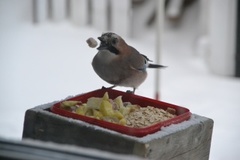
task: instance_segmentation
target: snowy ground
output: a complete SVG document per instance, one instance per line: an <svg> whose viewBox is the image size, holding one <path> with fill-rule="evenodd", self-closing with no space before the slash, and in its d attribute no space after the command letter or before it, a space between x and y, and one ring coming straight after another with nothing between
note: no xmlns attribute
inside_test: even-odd
<svg viewBox="0 0 240 160"><path fill-rule="evenodd" d="M91 61L97 50L87 47L85 40L89 37L96 37L102 33L89 27L78 28L66 22L63 23L47 23L35 26L27 23L20 25L0 28L0 73L1 77L0 84L0 137L15 139L21 139L24 116L26 110L40 104L46 103L64 98L68 96L86 92L105 86L110 86L100 79L94 72L91 66ZM240 159L240 144L238 139L240 131L240 119L238 115L240 111L240 79L215 75L209 72L203 60L196 55L193 48L196 37L194 27L182 28L176 30L170 27L165 32L163 46L162 64L170 67L161 71L161 100L183 106L188 108L194 113L211 118L215 121L214 128L211 152L211 160ZM137 39L126 39L127 42L149 57L154 60L155 42L153 30L149 30L142 36ZM147 80L140 87L135 93L149 97L154 97L154 71L149 69L149 75ZM126 90L126 88L119 88L119 90Z"/></svg>

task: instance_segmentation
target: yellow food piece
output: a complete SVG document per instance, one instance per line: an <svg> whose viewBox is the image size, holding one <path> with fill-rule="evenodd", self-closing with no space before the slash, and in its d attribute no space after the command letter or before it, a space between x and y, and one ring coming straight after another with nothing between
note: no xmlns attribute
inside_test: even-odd
<svg viewBox="0 0 240 160"><path fill-rule="evenodd" d="M119 120L115 117L104 116L103 119L105 121L118 124L119 122Z"/></svg>
<svg viewBox="0 0 240 160"><path fill-rule="evenodd" d="M123 118L121 120L120 118L119 124L122 125L126 125L126 120L127 119Z"/></svg>
<svg viewBox="0 0 240 160"><path fill-rule="evenodd" d="M93 117L94 119L93 113L93 109L88 108L87 112L85 114L86 116Z"/></svg>
<svg viewBox="0 0 240 160"><path fill-rule="evenodd" d="M80 101L65 101L61 103L61 107L63 107L67 109L71 107L75 106L75 110L74 110L77 114L87 116L93 118L110 122L122 125L126 125L127 121L124 116L128 115L131 112L136 108L136 105L129 105L126 107L123 105L122 96L117 97L113 100L109 98L108 92L105 92L103 96L104 97L94 97L88 98L87 103L81 104ZM81 106L78 105L82 104L81 105Z"/></svg>
<svg viewBox="0 0 240 160"><path fill-rule="evenodd" d="M118 97L114 99L114 102L117 104L118 108L124 107L123 104L122 100L122 96L118 96Z"/></svg>
<svg viewBox="0 0 240 160"><path fill-rule="evenodd" d="M103 100L109 100L109 97L108 92L105 92L105 93L102 98L96 97L94 97L88 98L87 102L87 106L90 108L94 109L98 109L99 111L100 107L100 106Z"/></svg>
<svg viewBox="0 0 240 160"><path fill-rule="evenodd" d="M120 111L116 110L115 109L114 114L113 116L119 118L117 119L122 119L124 117Z"/></svg>
<svg viewBox="0 0 240 160"><path fill-rule="evenodd" d="M121 114L125 116L126 115L130 113L131 108L129 107L124 107L124 106L119 109L119 110Z"/></svg>
<svg viewBox="0 0 240 160"><path fill-rule="evenodd" d="M108 92L105 92L105 93L102 98L102 100L109 100L109 97Z"/></svg>
<svg viewBox="0 0 240 160"><path fill-rule="evenodd" d="M88 107L86 105L82 105L76 109L76 113L81 115L85 115L88 110Z"/></svg>
<svg viewBox="0 0 240 160"><path fill-rule="evenodd" d="M88 99L87 102L87 106L90 108L95 109L99 109L102 102L102 98L94 97L92 97Z"/></svg>
<svg viewBox="0 0 240 160"><path fill-rule="evenodd" d="M130 112L132 112L137 110L141 107L138 105L129 105L126 107L130 107Z"/></svg>
<svg viewBox="0 0 240 160"><path fill-rule="evenodd" d="M60 106L63 107L69 107L77 105L79 102L80 101L63 101Z"/></svg>
<svg viewBox="0 0 240 160"><path fill-rule="evenodd" d="M103 118L103 114L99 111L97 110L93 110L93 116L98 119L102 119Z"/></svg>
<svg viewBox="0 0 240 160"><path fill-rule="evenodd" d="M102 100L102 102L100 106L100 112L105 116L113 116L114 115L114 111L113 110L112 105L109 101L105 100Z"/></svg>

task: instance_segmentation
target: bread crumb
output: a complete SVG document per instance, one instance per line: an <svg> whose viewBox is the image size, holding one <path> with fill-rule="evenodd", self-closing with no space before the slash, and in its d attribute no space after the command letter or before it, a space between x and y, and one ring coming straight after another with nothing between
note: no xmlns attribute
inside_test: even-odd
<svg viewBox="0 0 240 160"><path fill-rule="evenodd" d="M93 38L91 37L87 39L86 42L88 43L89 47L94 48L98 45L98 42Z"/></svg>

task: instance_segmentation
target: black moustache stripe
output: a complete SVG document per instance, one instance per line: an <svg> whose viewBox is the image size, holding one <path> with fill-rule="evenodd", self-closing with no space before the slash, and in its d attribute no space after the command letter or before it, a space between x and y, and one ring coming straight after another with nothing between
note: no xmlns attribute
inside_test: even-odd
<svg viewBox="0 0 240 160"><path fill-rule="evenodd" d="M108 49L109 51L117 55L118 53L119 55L119 52L115 47L111 46L109 46Z"/></svg>

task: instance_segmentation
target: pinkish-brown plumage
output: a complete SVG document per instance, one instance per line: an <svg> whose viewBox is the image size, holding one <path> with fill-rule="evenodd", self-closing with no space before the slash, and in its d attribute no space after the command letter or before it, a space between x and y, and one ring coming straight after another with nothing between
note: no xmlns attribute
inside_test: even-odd
<svg viewBox="0 0 240 160"><path fill-rule="evenodd" d="M160 68L165 66L154 64L148 64L149 60L146 56L141 54L134 48L130 46L118 35L112 32L108 32L97 38L101 41L101 45L97 48L99 51L93 59L92 64L94 70L98 75L101 78L105 81L113 85L113 87L118 86L130 87L133 88L133 94L135 90L143 83L147 76L146 68Z"/></svg>

